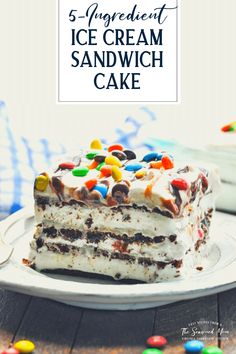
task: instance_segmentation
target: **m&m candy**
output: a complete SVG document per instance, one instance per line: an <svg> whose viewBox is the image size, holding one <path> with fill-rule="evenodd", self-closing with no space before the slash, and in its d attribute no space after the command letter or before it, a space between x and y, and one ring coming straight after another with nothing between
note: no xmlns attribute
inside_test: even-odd
<svg viewBox="0 0 236 354"><path fill-rule="evenodd" d="M95 187L95 186L97 183L97 179L94 178L94 179L87 180L85 183L86 187L90 190Z"/></svg>
<svg viewBox="0 0 236 354"><path fill-rule="evenodd" d="M187 342L184 345L184 349L185 349L187 353L200 353L201 351L204 347L204 343L198 340L191 340Z"/></svg>
<svg viewBox="0 0 236 354"><path fill-rule="evenodd" d="M161 348L165 347L165 346L167 343L167 341L165 337L161 336L160 336L154 335L156 336L152 336L147 339L147 344L148 346L161 349Z"/></svg>
<svg viewBox="0 0 236 354"><path fill-rule="evenodd" d="M127 157L128 160L131 160L136 159L136 154L131 150L125 150L123 151Z"/></svg>
<svg viewBox="0 0 236 354"><path fill-rule="evenodd" d="M207 347L202 350L202 354L223 354L223 352L220 348L213 346L209 346Z"/></svg>
<svg viewBox="0 0 236 354"><path fill-rule="evenodd" d="M98 150L102 150L102 144L100 140L98 139L94 139L90 144L90 148L93 149Z"/></svg>
<svg viewBox="0 0 236 354"><path fill-rule="evenodd" d="M154 161L150 162L150 167L156 169L160 169L164 166L162 166L162 161Z"/></svg>
<svg viewBox="0 0 236 354"><path fill-rule="evenodd" d="M162 162L163 167L166 169L170 169L174 167L174 165L173 161L169 155L163 155L161 160Z"/></svg>
<svg viewBox="0 0 236 354"><path fill-rule="evenodd" d="M59 164L59 169L63 170L68 169L73 169L75 167L75 163L71 162L64 162Z"/></svg>
<svg viewBox="0 0 236 354"><path fill-rule="evenodd" d="M86 154L86 158L90 160L94 159L94 157L99 153L96 151L91 151Z"/></svg>
<svg viewBox="0 0 236 354"><path fill-rule="evenodd" d="M145 349L142 353L143 354L162 354L164 353L160 350L155 348L149 348Z"/></svg>
<svg viewBox="0 0 236 354"><path fill-rule="evenodd" d="M135 172L141 169L142 167L143 169L143 165L137 162L138 163L129 163L125 166L125 170Z"/></svg>
<svg viewBox="0 0 236 354"><path fill-rule="evenodd" d="M105 162L101 162L96 168L96 170L100 171L101 169L105 164Z"/></svg>
<svg viewBox="0 0 236 354"><path fill-rule="evenodd" d="M189 186L186 180L185 180L181 178L176 178L171 181L171 185L175 188L179 190L187 190Z"/></svg>
<svg viewBox="0 0 236 354"><path fill-rule="evenodd" d="M12 347L10 348L9 348L1 352L1 354L20 354L20 351Z"/></svg>
<svg viewBox="0 0 236 354"><path fill-rule="evenodd" d="M120 144L115 144L108 147L108 152L110 152L114 150L118 150L122 151L123 150L123 146Z"/></svg>
<svg viewBox="0 0 236 354"><path fill-rule="evenodd" d="M93 191L95 190L99 192L102 196L104 198L106 198L107 193L108 189L108 187L104 184L98 184L100 185L96 185L93 189Z"/></svg>
<svg viewBox="0 0 236 354"><path fill-rule="evenodd" d="M162 156L162 154L158 154L157 152L151 152L147 153L143 158L143 161L148 162L149 162L157 160L161 160Z"/></svg>
<svg viewBox="0 0 236 354"><path fill-rule="evenodd" d="M89 168L85 166L79 166L81 167L74 168L72 171L73 176L80 177L86 176L89 171Z"/></svg>
<svg viewBox="0 0 236 354"><path fill-rule="evenodd" d="M14 344L14 348L16 349L21 353L28 354L26 353L31 353L33 352L35 348L35 344L32 342L28 340L21 340L19 341Z"/></svg>
<svg viewBox="0 0 236 354"><path fill-rule="evenodd" d="M112 155L116 157L120 160L123 161L121 160L126 160L127 158L127 157L123 151L117 150L113 150L111 153Z"/></svg>
<svg viewBox="0 0 236 354"><path fill-rule="evenodd" d="M123 166L122 165L121 161L116 157L112 155L108 156L105 159L105 164L110 165L115 165L119 167Z"/></svg>
<svg viewBox="0 0 236 354"><path fill-rule="evenodd" d="M111 176L112 172L112 166L110 165L103 165L100 169L100 171L104 177L108 177Z"/></svg>
<svg viewBox="0 0 236 354"><path fill-rule="evenodd" d="M44 192L46 189L48 185L49 181L49 177L46 175L41 175L37 177L35 181L35 188L39 191Z"/></svg>
<svg viewBox="0 0 236 354"><path fill-rule="evenodd" d="M112 166L112 176L114 180L118 182L122 180L122 173L119 167L115 166Z"/></svg>

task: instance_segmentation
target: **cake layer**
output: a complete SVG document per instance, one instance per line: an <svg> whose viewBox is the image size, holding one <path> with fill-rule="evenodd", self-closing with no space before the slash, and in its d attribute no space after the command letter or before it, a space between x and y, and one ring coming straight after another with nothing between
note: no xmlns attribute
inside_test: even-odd
<svg viewBox="0 0 236 354"><path fill-rule="evenodd" d="M129 279L138 280L146 282L154 282L168 280L176 278L188 277L191 275L196 263L196 251L190 251L185 256L183 260L175 260L168 262L154 261L149 258L140 256L136 258L129 255L125 255L121 253L115 253L111 255L106 251L91 249L87 252L81 252L81 250L73 249L73 252L70 247L67 252L61 253L61 252L56 245L52 245L50 250L46 250L42 253L38 253L32 249L32 258L37 258L37 270L63 270L79 271L96 274L101 274L109 276L115 279Z"/></svg>

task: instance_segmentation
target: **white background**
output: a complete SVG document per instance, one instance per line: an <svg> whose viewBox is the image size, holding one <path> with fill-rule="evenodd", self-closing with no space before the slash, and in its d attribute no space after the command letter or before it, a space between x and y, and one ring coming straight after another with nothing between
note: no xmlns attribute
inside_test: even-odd
<svg viewBox="0 0 236 354"><path fill-rule="evenodd" d="M71 45L71 30L88 29L88 18L82 18L78 19L78 16L85 16L87 9L94 2L90 0L59 0L59 101L66 101L70 102L77 101L85 101L89 102L94 101L160 101L177 101L176 83L177 49L177 10L164 10L162 20L167 16L166 22L159 26L157 19L150 19L146 21L120 21L118 18L107 27L104 27L104 21L100 19L93 19L90 29L97 29L95 42L98 45ZM141 53L144 51L156 51L156 57L159 57L159 51L163 51L163 67L159 67L159 63L154 67L145 68L141 66L136 68L134 64L129 67L122 68L118 61L115 67L110 68L92 67L85 66L71 67L75 63L71 56L72 51L79 51L78 57L81 63L84 51L88 51L92 64L94 51L101 55L102 51L125 52L137 51ZM118 12L130 13L137 3L137 8L136 13L153 13L155 8L161 8L165 3L168 8L174 8L178 5L176 0L151 0L147 1L139 0L121 0L118 2L115 0L99 0L96 13L111 14ZM127 29L134 29L132 42L137 42L140 32L144 27L148 42L150 30L154 30L157 36L159 29L163 29L162 37L163 41L163 45L118 45L108 46L103 42L102 37L105 30L109 29L121 29L125 31ZM99 77L99 85L107 85L109 81L110 73L114 73L119 87L119 77L120 73L128 74L133 73L140 73L138 86L140 89L133 90L123 89L97 89L94 83L94 76L99 73L104 73L105 77ZM76 16L76 20L72 22L68 19L72 9L78 10L72 14ZM115 39L115 35L110 33L108 38ZM131 80L127 81L131 88ZM84 40L85 35L80 37Z"/></svg>
<svg viewBox="0 0 236 354"><path fill-rule="evenodd" d="M9 113L18 132L32 137L45 135L62 140L67 144L73 141L85 143L94 136L99 136L101 132L111 130L114 125L119 126L123 118L129 115L136 116L140 110L140 104L108 104L56 105L56 0L2 0L0 4L0 43L1 47L0 64L0 98L7 102ZM158 116L160 120L168 123L169 129L164 132L180 139L193 138L200 141L205 137L210 140L213 129L225 121L236 120L236 44L235 40L236 26L235 16L236 10L236 0L182 0L181 27L181 104L148 105ZM157 125L156 136L163 133L162 129Z"/></svg>

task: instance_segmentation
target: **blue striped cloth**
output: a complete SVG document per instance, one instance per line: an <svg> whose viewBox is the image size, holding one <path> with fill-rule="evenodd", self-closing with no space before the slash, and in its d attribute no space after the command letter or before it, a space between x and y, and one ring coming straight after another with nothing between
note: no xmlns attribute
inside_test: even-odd
<svg viewBox="0 0 236 354"><path fill-rule="evenodd" d="M32 141L25 137L16 136L11 126L10 121L7 115L5 103L0 100L0 186L0 219L1 219L18 210L32 201L32 187L35 176L40 173L51 165L52 160L65 153L66 151L62 144L52 144L46 139L40 139L37 141Z"/></svg>
<svg viewBox="0 0 236 354"><path fill-rule="evenodd" d="M52 164L59 157L67 152L62 143L53 143L44 138L34 141L26 137L18 136L11 127L11 123L7 115L5 103L0 100L0 192L0 220L33 201L32 188L35 176L43 171L48 169ZM137 148L137 137L140 127L147 122L155 119L154 114L148 109L144 107L140 110L140 118L126 117L122 124L107 136L104 136L102 140L104 143L119 142L129 148Z"/></svg>

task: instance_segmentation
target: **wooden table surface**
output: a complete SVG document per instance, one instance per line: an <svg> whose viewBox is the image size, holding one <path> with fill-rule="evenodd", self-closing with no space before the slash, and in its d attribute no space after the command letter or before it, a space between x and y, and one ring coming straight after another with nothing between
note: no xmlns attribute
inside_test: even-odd
<svg viewBox="0 0 236 354"><path fill-rule="evenodd" d="M92 353L107 354L141 354L145 347L145 340L154 333L166 336L170 343L164 352L166 354L177 354L184 353L182 343L183 331L189 331L190 335L195 333L195 338L206 337L205 343L213 345L218 345L223 349L225 354L236 354L236 288L229 291L197 299L180 302L151 309L131 311L107 311L83 309L66 305L49 300L16 293L0 289L0 349L6 348L11 342L24 338L30 339L36 343L35 353L62 354L88 354ZM196 334L196 331L202 331L202 334Z"/></svg>

